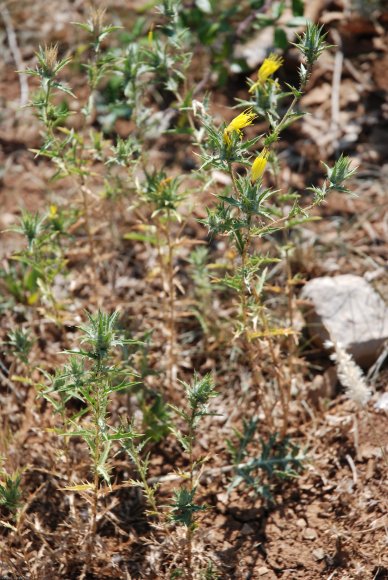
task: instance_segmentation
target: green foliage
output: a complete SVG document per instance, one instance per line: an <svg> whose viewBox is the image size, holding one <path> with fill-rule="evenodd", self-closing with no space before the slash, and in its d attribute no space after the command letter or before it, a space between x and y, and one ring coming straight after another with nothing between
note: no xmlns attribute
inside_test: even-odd
<svg viewBox="0 0 388 580"><path fill-rule="evenodd" d="M20 226L13 230L25 236L28 242L28 250L32 250L37 241L41 239L41 235L43 232L43 224L46 218L42 217L37 213L33 214L27 211L23 211L20 220Z"/></svg>
<svg viewBox="0 0 388 580"><path fill-rule="evenodd" d="M185 197L185 193L179 193L179 186L180 180L177 178L169 178L164 171L154 171L151 173L145 173L145 180L141 186L139 193L143 200L150 204L152 208L152 218L159 215L169 217L170 214L180 221L180 216L178 212L178 207L180 203Z"/></svg>
<svg viewBox="0 0 388 580"><path fill-rule="evenodd" d="M156 496L158 488L158 484L148 484L148 474L150 459L150 453L144 454L144 448L147 443L147 439L144 439L138 443L134 441L142 436L136 433L131 425L124 425L123 423L122 428L123 432L127 434L131 432L132 436L126 436L121 439L121 444L130 458L137 470L140 479L131 479L130 481L131 485L138 487L142 490L149 507L148 515L159 517L160 515L157 505Z"/></svg>
<svg viewBox="0 0 388 580"><path fill-rule="evenodd" d="M213 292L228 289L216 298L236 296L239 304L228 305L228 325L233 328L237 352L250 372L247 382L266 417L277 423L266 398L281 399L286 433L291 377L280 380L285 357L294 355L288 342L275 344L271 337L292 332L292 313L271 312L279 326L272 328L267 317L269 291L285 294L292 310L293 273L286 270L287 290L269 285L279 266L288 259L290 230L311 218L311 209L323 202L331 190L349 193L345 183L354 173L348 158L341 156L332 167L325 165L327 175L323 185L310 187L312 202L304 206L302 194L278 189L279 162L275 148L285 129L304 115L297 107L316 61L327 46L322 28L309 23L295 44L301 55L298 83L282 87L273 75L283 62L278 54L271 53L259 69L257 82L248 81L247 98L237 101L244 111L230 122L219 123L210 115L207 96L202 104L193 98L197 92L189 67L199 37L202 51L215 57L209 76L225 81L231 65L241 72L245 63L233 61L232 48L236 38L245 41L254 28L273 27L275 47L287 49L287 38L280 20L289 5L293 15L286 26L299 26L303 20L304 1L296 0L268 3L258 0L237 4L229 1L201 0L187 4L178 0L162 0L156 19L139 18L131 32L120 37L124 41L107 48L106 38L120 27L104 24L104 10L94 10L87 22L76 24L87 37L81 64L88 87L77 123L72 124L70 100L76 97L61 77L71 57L61 58L57 45L38 49L36 69L28 69L26 73L40 80L40 88L31 103L44 127L43 142L36 154L48 158L56 168L54 179L69 177L82 202L65 201L77 210L51 208L47 214L23 212L16 231L25 237L25 248L14 257L17 266L0 272L2 283L18 301L32 304L40 297L50 302L56 312L59 307L54 291L55 278L66 271L66 254L69 226L79 220L87 234L91 253L86 265L100 275L93 242L103 238L101 217L106 209L113 240L119 246L122 238L114 216L129 208L135 231L125 234L125 239L149 244L161 275L162 312L169 340L166 350L170 360L162 370L148 356L151 332L145 332L142 341L125 338L119 328L119 312L87 314L87 322L79 327L79 343L65 352L66 362L52 373L43 370L43 383L38 386L40 396L49 402L63 424L57 431L68 447L70 438L80 439L89 451L93 482L67 486L69 490L92 492L89 542L92 546L96 531L99 491L112 483L112 458L119 449L129 456L135 476L123 485L137 486L144 496L150 517L161 527L167 520L186 529L185 570L177 568L171 576L193 578L192 536L206 507L197 497L205 458L196 453L203 418L215 415L209 403L217 395L212 376L195 374L191 383L182 382L185 398L183 405L167 405L168 398L178 401L175 371L179 367L176 298L176 287L187 289L178 279L178 248L185 240L187 190L180 175L172 177L148 155L151 143L172 131L196 142L202 164L195 176L207 187L215 183L215 171L226 173L225 187L217 185L215 205L207 208L203 223L212 237L222 236L232 247L220 264L209 264L209 249L200 245L187 258L195 290L187 301L202 325L205 340L214 339L213 324L221 309L213 309ZM244 486L270 501L275 487L281 480L295 477L303 467L303 454L283 433L260 437L257 417L247 417L228 445L235 472L230 488ZM167 519L156 503L159 483L149 477L153 445L173 433L184 454ZM20 504L20 474L1 475L0 503L15 513ZM17 357L27 366L32 343L29 332L17 328L7 335ZM117 417L116 394L128 394L128 406L134 406L142 417L135 423L132 417ZM119 116L131 121L130 134L125 138L109 135ZM244 131L258 117L267 121L267 133L247 138ZM220 578L212 562L197 574L204 578ZM99 221L98 238L89 222L94 215ZM211 278L212 268L224 272L220 279ZM242 415L253 401L242 400ZM274 177L267 181L263 174L267 169ZM259 355L271 354L270 364Z"/></svg>
<svg viewBox="0 0 388 580"><path fill-rule="evenodd" d="M185 392L189 408L188 410L171 405L171 407L175 412L185 422L187 429L187 433L183 434L179 431L173 430L184 450L190 454L192 451L196 435L196 429L201 418L210 415L214 415L214 413L209 411L208 404L211 399L217 396L214 385L214 381L210 373L201 378L196 372L192 383L188 383L182 382Z"/></svg>
<svg viewBox="0 0 388 580"><path fill-rule="evenodd" d="M327 164L323 163L326 169L327 175L326 179L321 187L313 186L307 189L313 192L316 203L322 202L330 191L336 190L343 193L351 194L350 190L344 186L344 183L356 173L357 168L351 168L351 162L349 158L342 155L340 157L335 163L331 169Z"/></svg>
<svg viewBox="0 0 388 580"><path fill-rule="evenodd" d="M138 399L143 418L143 426L145 438L156 443L161 441L167 436L171 429L171 416L168 406L160 393L149 392L148 395Z"/></svg>
<svg viewBox="0 0 388 580"><path fill-rule="evenodd" d="M50 402L56 412L61 414L64 422L67 420L66 416L67 404L73 399L80 399L83 403L83 398L78 394L86 387L85 382L87 379L85 364L85 359L79 357L74 355L69 357L69 362L62 367L62 369L57 369L54 375L42 371L47 383L38 385L40 395Z"/></svg>
<svg viewBox="0 0 388 580"><path fill-rule="evenodd" d="M344 182L348 180L356 173L357 169L356 168L350 169L351 162L349 158L344 156L341 154L340 158L337 160L332 168L324 164L327 171L327 178L329 182L328 190L336 190L345 193L349 193L349 190L343 186Z"/></svg>
<svg viewBox="0 0 388 580"><path fill-rule="evenodd" d="M89 37L90 46L92 50L92 54L88 62L83 65L87 72L90 93L88 101L83 110L84 115L88 118L92 114L95 103L95 91L100 83L113 69L116 63L116 59L113 54L101 50L103 42L109 34L121 28L121 27L109 25L104 25L105 9L98 8L91 11L90 17L86 23L75 22L74 24L87 33Z"/></svg>
<svg viewBox="0 0 388 580"><path fill-rule="evenodd" d="M320 27L311 23L307 23L305 31L301 35L297 35L298 42L293 44L300 50L306 61L309 68L318 60L318 59L324 50L330 47L325 41L326 34L323 31L323 26Z"/></svg>
<svg viewBox="0 0 388 580"><path fill-rule="evenodd" d="M209 561L206 567L207 568L202 571L201 572L201 578L204 580L219 580L221 577L218 572L215 565L212 561Z"/></svg>
<svg viewBox="0 0 388 580"><path fill-rule="evenodd" d="M48 136L52 138L54 129L65 121L68 115L67 108L62 105L55 105L52 99L58 92L70 96L74 96L72 92L68 86L57 78L61 70L72 61L70 57L60 59L58 55L59 50L57 45L40 47L38 53L36 53L38 63L35 70L27 68L23 73L39 78L41 83L41 89L34 98L31 105L36 108L38 117L43 123L47 129Z"/></svg>
<svg viewBox="0 0 388 580"><path fill-rule="evenodd" d="M269 123L270 127L275 127L277 122L280 120L280 108L283 100L290 96L292 92L282 90L280 84L275 81L271 81L264 84L259 84L252 90L250 99L237 99L238 104L245 109L251 108L256 113L259 118L263 118ZM255 83L250 79L248 79L248 87L253 87Z"/></svg>
<svg viewBox="0 0 388 580"><path fill-rule="evenodd" d="M112 152L112 156L108 158L106 164L114 164L123 166L127 167L136 162L138 157L141 152L141 146L134 136L130 136L126 139L121 139L119 136L115 145L111 147Z"/></svg>
<svg viewBox="0 0 388 580"><path fill-rule="evenodd" d="M195 498L197 486L194 482L194 469L202 463L201 459L194 461L193 456L193 452L197 434L198 425L201 419L206 416L210 416L216 414L209 410L208 406L211 399L217 396L214 383L212 376L208 374L201 378L196 372L191 383L182 383L185 391L188 406L188 410L174 406L170 406L183 421L185 425L185 432L183 433L174 427L172 429L182 447L189 457L189 465L188 486L184 485L179 489L174 491L174 500L171 506L172 510L170 516L175 523L182 524L191 532L196 528L196 513L202 511L206 508L195 503ZM192 541L189 534L188 542Z"/></svg>
<svg viewBox="0 0 388 580"><path fill-rule="evenodd" d="M3 506L11 512L15 514L21 505L22 490L20 489L21 481L21 473L17 471L11 474L7 473L4 468L1 468L0 473L0 506Z"/></svg>
<svg viewBox="0 0 388 580"><path fill-rule="evenodd" d="M33 345L34 341L31 337L30 331L26 329L22 328L16 328L8 333L8 339L7 343L11 348L14 355L25 364L29 362L28 358Z"/></svg>
<svg viewBox="0 0 388 580"><path fill-rule="evenodd" d="M206 507L197 505L194 501L194 499L196 492L195 486L191 491L184 488L175 491L173 502L171 505L171 512L170 516L172 521L178 524L184 525L186 528L195 529L195 514L206 509Z"/></svg>
<svg viewBox="0 0 388 580"><path fill-rule="evenodd" d="M95 53L99 53L101 48L101 44L104 39L112 32L121 28L120 26L104 25L103 22L105 13L105 9L94 9L91 13L86 23L79 22L73 23L77 26L89 34L92 48Z"/></svg>
<svg viewBox="0 0 388 580"><path fill-rule="evenodd" d="M201 170L207 170L211 168L227 171L231 163L238 162L244 165L248 166L250 155L249 150L260 141L260 136L247 141L242 141L240 137L235 131L231 136L231 144L226 143L223 134L224 127L219 128L215 126L211 118L203 117L203 126L206 132L206 140L200 143L201 151L201 158L202 162Z"/></svg>
<svg viewBox="0 0 388 580"><path fill-rule="evenodd" d="M20 225L13 228L14 231L25 236L27 243L27 248L14 255L12 259L20 263L19 273L15 269L4 276L9 290L18 300L32 304L37 300L39 293L52 307L56 315L58 310L58 303L53 291L53 284L57 275L65 272L66 263L61 245L61 239L64 235L65 218L59 216L52 208L49 213L45 215L23 211L20 220ZM25 296L27 290L29 295Z"/></svg>
<svg viewBox="0 0 388 580"><path fill-rule="evenodd" d="M236 442L228 440L227 444L235 469L235 474L230 485L230 490L243 485L258 494L262 495L266 501L273 501L271 490L279 480L295 478L303 467L304 456L296 445L287 438L282 439L276 434L270 436L267 440L259 439L261 450L259 455L252 456L252 450L258 448L258 443L255 439L258 423L258 419L254 418L248 421L244 419L242 432L235 430Z"/></svg>
<svg viewBox="0 0 388 580"><path fill-rule="evenodd" d="M264 238L271 239L274 233L283 232L284 239L293 227L311 219L310 212L315 206L323 202L327 193L334 189L347 192L344 182L354 174L349 158L341 157L332 168L327 167L327 179L322 187L312 186L314 197L311 203L303 207L300 203L300 195L293 192L282 192L264 185L263 174L268 167L277 178L278 166L275 147L283 131L304 114L295 109L303 93L315 62L327 46L322 28L309 23L295 45L299 49L302 60L299 70L299 82L297 86L287 85L287 92L283 91L273 75L282 64L282 58L272 52L259 69L256 82L249 82L250 98L239 102L246 109L227 124L216 127L206 110L199 110L205 136L200 141L202 165L200 169L204 181L209 170L223 171L229 175L230 185L215 195L217 202L215 206L206 208L207 216L200 220L212 236L227 236L239 257L239 263L233 264L233 271L227 271L221 284L236 291L239 299L238 317L235 323L235 335L243 337L249 358L250 368L255 386L262 399L262 379L256 362L257 351L252 345L253 338L275 335L286 335L293 329L288 329L283 322L281 327L271 328L263 301L263 291L266 279L271 276L271 265L284 259L288 254L275 244L270 255L261 255L257 239ZM264 117L268 122L269 128L267 134L249 139L244 138L243 130L254 122L256 116ZM282 393L283 419L287 422L290 381L281 379L276 374L275 382ZM252 150L262 140L262 147L252 164ZM284 112L280 109L285 98L292 100ZM295 2L292 7L296 13L301 12L302 4ZM279 362L274 361L275 351L270 341L270 349L275 367ZM278 3L274 9L281 12L283 8Z"/></svg>
<svg viewBox="0 0 388 580"><path fill-rule="evenodd" d="M7 264L4 268L0 268L0 279L7 293L12 296L13 299L22 304L34 304L38 298L37 272L24 263L19 263L15 266Z"/></svg>
<svg viewBox="0 0 388 580"><path fill-rule="evenodd" d="M169 515L171 521L186 528L185 564L187 577L193 579L192 546L193 534L198 525L197 517L198 513L206 510L206 506L196 503L196 494L199 481L199 477L193 471L203 463L202 457L194 461L194 450L199 422L203 417L213 415L208 406L211 399L217 396L212 376L208 374L201 378L196 372L191 383L182 383L184 387L187 401L187 408L179 408L175 406L171 406L174 411L183 422L185 426L184 433L172 426L172 430L188 457L188 472L180 474L182 478L182 484L178 489L174 490L174 494Z"/></svg>
<svg viewBox="0 0 388 580"><path fill-rule="evenodd" d="M110 481L108 462L111 445L113 441L134 437L133 432L116 431L109 426L109 404L110 396L116 392L131 389L137 382L127 377L135 377L135 372L127 367L123 368L112 361L112 351L118 347L122 348L127 344L137 344L135 340L124 339L117 331L118 312L107 314L99 311L94 315L88 314L88 323L80 327L82 334L80 342L87 345L87 349L68 351L69 356L69 363L53 377L49 388L41 389L41 395L53 404L57 411L62 413L67 403L73 398L80 400L85 407L85 411L75 417L64 419L70 428L61 434L66 437L81 437L88 446L95 475L104 479L109 485ZM59 394L60 403L56 403L56 398Z"/></svg>

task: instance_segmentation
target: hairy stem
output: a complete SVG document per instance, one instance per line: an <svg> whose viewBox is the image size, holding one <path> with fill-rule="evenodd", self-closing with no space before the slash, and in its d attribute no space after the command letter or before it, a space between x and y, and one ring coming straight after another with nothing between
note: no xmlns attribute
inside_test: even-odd
<svg viewBox="0 0 388 580"><path fill-rule="evenodd" d="M87 234L89 250L89 255L92 263L93 269L94 274L95 272L95 256L94 247L93 236L91 228L89 211L88 202L88 190L86 186L84 177L82 175L81 180L81 188L85 226Z"/></svg>
<svg viewBox="0 0 388 580"><path fill-rule="evenodd" d="M192 411L188 437L189 445L189 490L191 495L193 491L193 474L194 470L193 459L194 423L194 411ZM192 553L192 548L193 522L187 527L186 538L186 549L187 571L187 576L188 580L193 580Z"/></svg>
<svg viewBox="0 0 388 580"><path fill-rule="evenodd" d="M168 378L170 391L173 389L174 383L175 349L176 351L176 330L175 326L176 322L175 307L175 295L174 272L174 265L173 261L174 257L174 252L173 243L171 239L170 227L170 213L168 210L167 215L167 224L165 229L168 251L167 275L168 279L169 305L169 321L168 325L169 329L169 359Z"/></svg>
<svg viewBox="0 0 388 580"><path fill-rule="evenodd" d="M97 528L98 498L99 486L99 478L98 469L101 453L101 431L100 427L101 403L101 387L100 380L97 379L97 393L94 411L94 423L95 427L94 446L94 470L93 493L91 518L87 559L86 565L89 569L94 551L94 547Z"/></svg>

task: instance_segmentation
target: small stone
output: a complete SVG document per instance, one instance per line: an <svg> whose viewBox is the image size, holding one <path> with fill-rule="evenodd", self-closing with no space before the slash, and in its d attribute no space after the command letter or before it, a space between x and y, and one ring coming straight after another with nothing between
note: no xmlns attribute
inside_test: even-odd
<svg viewBox="0 0 388 580"><path fill-rule="evenodd" d="M314 540L317 538L317 534L315 530L311 528L308 527L304 529L303 534L303 538L309 540Z"/></svg>
<svg viewBox="0 0 388 580"><path fill-rule="evenodd" d="M224 492L222 493L217 494L217 500L221 503L226 505L227 504L229 500L229 496L228 493Z"/></svg>
<svg viewBox="0 0 388 580"><path fill-rule="evenodd" d="M221 514L218 514L215 519L214 522L214 527L219 529L220 528L224 526L226 522L226 519L225 515Z"/></svg>
<svg viewBox="0 0 388 580"><path fill-rule="evenodd" d="M341 275L339 276L315 278L307 283L303 289L301 295L302 299L310 302L310 306L305 306L304 313L310 334L316 343L322 347L325 340L331 339L341 344L353 357L356 362L366 369L373 364L379 355L379 351L388 337L388 309L380 296L363 277L352 275Z"/></svg>
<svg viewBox="0 0 388 580"><path fill-rule="evenodd" d="M306 521L302 518L300 518L296 521L296 525L300 528L302 529L306 527L307 525Z"/></svg>
<svg viewBox="0 0 388 580"><path fill-rule="evenodd" d="M388 411L388 392L384 393L380 396L375 405L375 409L384 411Z"/></svg>
<svg viewBox="0 0 388 580"><path fill-rule="evenodd" d="M358 459L363 460L369 460L373 458L379 458L381 455L381 448L374 445L370 443L367 442L360 445L359 444L358 451Z"/></svg>
<svg viewBox="0 0 388 580"><path fill-rule="evenodd" d="M242 528L241 530L241 534L245 535L249 535L255 532L254 531L254 530L249 524L245 523Z"/></svg>
<svg viewBox="0 0 388 580"><path fill-rule="evenodd" d="M267 567L263 566L259 568L258 569L257 571L259 576L263 576L269 573L270 571Z"/></svg>
<svg viewBox="0 0 388 580"><path fill-rule="evenodd" d="M320 561L324 559L325 557L325 553L323 549L322 548L318 548L314 550L313 551L312 553L314 558L318 561Z"/></svg>

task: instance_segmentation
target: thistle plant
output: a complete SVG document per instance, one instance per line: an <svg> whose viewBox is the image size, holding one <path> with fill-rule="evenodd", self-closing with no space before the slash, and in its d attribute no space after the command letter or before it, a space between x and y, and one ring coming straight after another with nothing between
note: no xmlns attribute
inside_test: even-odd
<svg viewBox="0 0 388 580"><path fill-rule="evenodd" d="M88 237L90 257L94 260L93 244L88 205L86 185L86 177L88 173L84 157L85 143L84 137L72 129L68 129L65 125L69 112L68 106L62 103L57 106L58 93L62 93L75 99L75 96L67 84L60 80L58 76L61 70L72 61L70 56L60 59L58 45L40 47L37 57L38 63L35 69L26 69L26 74L39 78L41 89L30 104L35 110L45 129L43 146L35 154L47 157L58 167L55 175L56 179L67 176L73 176L82 194L84 217Z"/></svg>
<svg viewBox="0 0 388 580"><path fill-rule="evenodd" d="M258 417L254 417L249 420L243 420L243 431L234 430L234 440L227 440L227 446L232 458L235 471L234 476L229 486L229 490L243 486L257 494L262 496L266 502L273 502L272 488L281 480L297 477L299 472L303 469L304 456L300 449L287 438L283 438L276 434L270 435L266 441L260 437L257 441L257 429L259 422Z"/></svg>
<svg viewBox="0 0 388 580"><path fill-rule="evenodd" d="M135 372L112 361L112 350L129 343L134 345L136 341L122 338L116 329L118 312L108 315L99 311L96 315L88 314L88 324L79 327L82 333L81 344L87 344L87 349L68 351L71 360L61 373L57 373L50 387L42 391L41 395L51 402L59 396L60 402L55 408L60 411L67 428L61 433L65 437L81 437L86 444L90 455L93 478L91 482L81 484L69 485L64 489L86 492L90 491L92 495L91 504L89 537L87 544L88 552L86 564L90 565L97 528L98 503L102 480L110 487L110 474L109 459L112 443L136 436L132 430L125 431L116 429L109 425L109 407L112 393L132 388L137 383L133 380ZM83 412L73 417L65 417L63 410L70 397L80 400L84 407Z"/></svg>
<svg viewBox="0 0 388 580"><path fill-rule="evenodd" d="M21 472L17 471L10 473L2 466L2 459L0 456L0 507L4 507L16 517L17 512L21 505L22 492L21 489Z"/></svg>
<svg viewBox="0 0 388 580"><path fill-rule="evenodd" d="M154 80L155 84L162 83L166 89L172 93L180 100L180 85L186 83L187 75L187 70L190 64L192 56L191 52L187 51L187 45L186 40L189 33L188 29L182 25L179 15L179 10L182 4L181 0L164 0L157 5L157 10L162 17L163 21L157 26L155 31L151 29L148 36L148 46L144 47L144 59L149 71L154 75Z"/></svg>
<svg viewBox="0 0 388 580"><path fill-rule="evenodd" d="M36 54L37 60L37 65L35 69L26 69L25 74L39 78L40 82L40 90L33 100L32 105L36 108L38 115L46 130L46 141L47 145L51 145L55 140L55 129L65 121L68 115L68 109L61 104L56 105L53 100L54 96L59 93L63 93L67 95L74 96L67 84L59 80L58 76L61 70L71 61L70 57L59 58L59 53L58 44L42 47L41 46Z"/></svg>
<svg viewBox="0 0 388 580"><path fill-rule="evenodd" d="M184 51L186 30L178 17L178 0L169 0L160 4L158 8L160 16L157 26L151 29L146 40L130 44L125 55L120 50L104 51L105 38L119 27L104 24L105 10L93 10L86 23L74 23L87 34L89 42L89 57L84 67L87 72L89 95L87 102L82 109L84 116L84 126L78 131L72 127L67 104L56 105L62 92L69 98L76 98L69 87L59 77L71 61L71 57L60 58L58 45L41 48L37 56L38 62L36 69L28 69L26 73L40 79L42 87L32 104L44 126L43 145L36 153L49 158L57 167L54 178L73 177L76 190L82 197L82 213L87 235L90 261L95 264L95 241L92 221L96 195L91 188L91 177L95 183L94 161L104 162L105 168L103 195L109 202L109 218L112 237L115 247L121 236L114 225L115 215L114 205L119 198L133 194L138 190L152 209L152 216L157 233L157 243L166 298L165 310L169 333L168 380L170 387L175 381L176 322L175 303L175 253L177 244L172 235L173 224L181 219L177 208L184 195L178 191L180 183L178 179L171 179L162 171L150 172L144 142L147 137L155 138L168 128L167 124L159 133L160 116L151 114L150 91L167 90L173 94L181 105L185 103L187 87L183 87L187 69L191 56ZM126 139L118 139L115 144L109 143L100 131L93 130L87 135L85 130L100 111L100 96L97 91L102 82L109 77L121 79L124 100L138 129ZM139 178L139 167L144 171L144 179ZM115 286L115 275L113 271L111 285ZM92 276L96 277L96 268L92 268Z"/></svg>
<svg viewBox="0 0 388 580"><path fill-rule="evenodd" d="M16 395L17 399L23 398L23 390L14 386L13 381L19 381L28 383L22 375L31 370L30 354L35 341L29 330L23 327L16 327L8 333L8 340L4 341L5 352L10 355L11 362L8 368L0 362L0 375L3 381L8 387ZM8 414L5 419L6 423L8 422Z"/></svg>
<svg viewBox="0 0 388 580"><path fill-rule="evenodd" d="M171 520L177 524L182 525L186 528L186 551L185 556L186 576L189 580L193 579L193 566L192 549L193 535L197 527L197 513L206 509L206 506L196 503L196 495L200 477L198 469L207 458L195 458L194 456L198 425L202 417L215 415L208 406L211 399L217 396L213 380L210 373L201 378L196 373L191 384L183 383L188 405L188 410L172 406L172 408L185 424L185 433L176 429L172 429L188 458L188 465L187 472L182 472L181 476L184 483L175 493L171 511Z"/></svg>
<svg viewBox="0 0 388 580"><path fill-rule="evenodd" d="M20 328L16 328L8 333L8 339L7 344L12 351L13 355L23 363L23 364L28 365L29 363L29 356L34 343L34 340L29 330L22 327Z"/></svg>
<svg viewBox="0 0 388 580"><path fill-rule="evenodd" d="M176 115L176 103L163 113L152 106L162 99L165 92L174 97L179 106L186 102L188 93L187 80L187 73L192 54L187 50L189 31L182 23L179 12L181 0L164 0L155 6L157 14L148 26L148 33L145 37L139 34L123 50L116 51L117 61L110 85L114 93L114 101L102 105L102 110L107 113L104 117L107 129L123 113L136 124L135 135L143 143L149 139L155 139L169 129L170 122Z"/></svg>
<svg viewBox="0 0 388 580"><path fill-rule="evenodd" d="M22 263L26 267L30 270L30 275L34 279L36 286L36 290L35 294L29 296L28 300L29 304L33 304L41 295L44 300L49 303L56 320L59 321L59 315L60 305L58 302L53 289L55 278L60 274L64 273L66 266L66 261L64 257L60 239L62 232L58 229L57 224L51 219L52 215L52 209L49 214L41 215L24 211L22 213L19 226L15 226L12 230L26 237L27 248L12 256L12 259Z"/></svg>
<svg viewBox="0 0 388 580"><path fill-rule="evenodd" d="M144 241L148 241L156 246L165 294L164 316L167 323L169 336L168 347L168 364L167 371L169 392L171 393L176 381L176 285L175 255L179 243L179 236L173 237L172 228L174 223L178 222L181 231L183 226L179 206L186 196L185 192L180 191L180 179L167 177L165 171L155 171L151 173L145 173L145 180L138 185L140 199L147 205L151 214L152 226L148 226L148 233L143 237ZM137 233L125 235L128 239L139 238ZM142 216L143 221L147 220Z"/></svg>
<svg viewBox="0 0 388 580"><path fill-rule="evenodd" d="M91 120L93 114L97 87L103 78L112 70L115 60L112 54L102 51L102 44L108 35L122 27L104 24L104 20L106 8L97 8L92 10L86 23L80 22L73 23L88 34L90 41L91 56L88 63L84 64L87 74L90 91L89 99L83 110L87 119Z"/></svg>
<svg viewBox="0 0 388 580"><path fill-rule="evenodd" d="M283 417L282 436L286 434L291 388L291 377L284 374L274 341L275 336L289 336L295 334L292 325L292 311L289 312L289 326L271 327L264 303L263 295L269 267L282 257L257 252L257 241L268 237L277 232L287 232L293 227L310 219L310 210L324 201L327 194L333 190L347 191L344 183L355 172L350 167L350 160L342 156L331 168L326 166L327 178L321 187L310 188L314 195L312 202L304 207L299 204L299 194L281 195L279 191L264 185L263 175L268 165L272 165L276 159L273 149L283 130L303 115L294 109L307 84L313 65L327 46L321 28L310 23L295 45L299 49L303 60L299 68L299 87L288 86L289 92L283 95L278 84L272 77L283 63L282 57L271 54L259 68L256 82L250 83L251 99L243 102L243 106L248 107L228 124L220 128L215 127L209 115L205 115L203 121L208 140L201 144L202 171L212 168L224 171L230 176L231 190L217 195L218 203L215 208L207 209L207 218L202 220L211 235L227 235L237 251L240 261L233 274L225 276L223 283L237 292L240 305L240 314L235 335L243 336L253 383L257 397L265 413L267 421L271 426L273 402L269 399L268 389L264 389L263 365L258 362L261 346L253 339L260 338L268 343L277 395L280 399ZM244 131L253 124L257 116L264 116L270 125L268 134L244 140ZM292 96L292 101L282 116L275 107L285 96ZM261 151L252 158L251 150L262 140ZM246 167L246 172L241 174L236 171L236 165ZM292 207L278 206L283 201L292 201ZM289 303L293 302L289 293Z"/></svg>
<svg viewBox="0 0 388 580"><path fill-rule="evenodd" d="M77 131L73 128L69 129L67 125L69 121L69 106L63 102L58 103L61 93L75 100L76 97L68 85L59 78L61 71L73 60L70 56L60 59L58 45L40 47L37 56L37 65L35 69L26 69L25 74L39 78L41 87L39 91L30 104L35 110L44 127L43 145L35 154L50 158L57 168L54 179L70 176L74 179L77 191L81 194L83 214L88 241L90 259L94 262L94 243L89 204L91 195L88 185L88 179L92 173L94 158L98 153L96 147L101 141L101 136L97 139L95 134L91 133L91 139L87 138L83 131ZM110 70L112 60L109 54L101 54L101 44L108 34L118 28L114 26L103 26L104 10L94 10L87 23L75 23L90 34L91 38L92 54L91 60L85 66L87 71L90 93L83 111L85 118L85 127L90 123L94 106L95 92L101 80Z"/></svg>
<svg viewBox="0 0 388 580"><path fill-rule="evenodd" d="M148 505L148 509L147 514L158 521L162 516L157 504L156 494L159 487L158 483L149 483L148 478L150 459L150 452L144 454L144 449L148 442L146 438L139 441L135 441L140 437L131 426L123 426L124 433L132 432L134 437L125 437L121 442L122 446L130 458L137 471L138 479L132 479L129 481L130 485L141 489Z"/></svg>

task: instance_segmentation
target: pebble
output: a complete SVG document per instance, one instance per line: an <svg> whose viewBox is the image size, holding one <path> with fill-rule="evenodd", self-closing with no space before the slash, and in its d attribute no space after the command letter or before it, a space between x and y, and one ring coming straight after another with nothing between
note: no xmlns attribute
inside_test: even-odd
<svg viewBox="0 0 388 580"><path fill-rule="evenodd" d="M313 550L312 554L317 561L320 561L324 559L325 557L325 553L323 549L322 548L318 548L314 550Z"/></svg>
<svg viewBox="0 0 388 580"><path fill-rule="evenodd" d="M388 309L380 296L363 277L348 274L336 276L316 278L308 282L304 287L301 294L302 299L308 301L309 305L304 307L304 315L308 326L309 332L315 343L323 347L324 340L331 339L341 344L361 367L368 368L375 362L384 343L388 336Z"/></svg>
<svg viewBox="0 0 388 580"><path fill-rule="evenodd" d="M384 411L388 411L388 392L384 393L380 396L375 405L375 409Z"/></svg>
<svg viewBox="0 0 388 580"><path fill-rule="evenodd" d="M249 524L245 523L242 528L241 530L241 534L245 535L249 535L254 533L254 529Z"/></svg>
<svg viewBox="0 0 388 580"><path fill-rule="evenodd" d="M315 540L317 537L317 532L312 528L307 527L307 528L304 529L303 534L303 538L309 540Z"/></svg>

